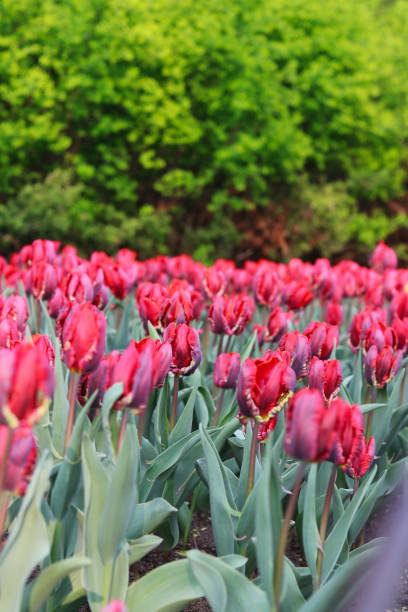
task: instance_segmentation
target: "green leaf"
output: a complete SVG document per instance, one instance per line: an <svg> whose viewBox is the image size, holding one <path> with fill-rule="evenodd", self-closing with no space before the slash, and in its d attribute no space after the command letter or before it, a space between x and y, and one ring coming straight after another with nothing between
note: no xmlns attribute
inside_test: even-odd
<svg viewBox="0 0 408 612"><path fill-rule="evenodd" d="M170 400L170 388L169 377L166 377L163 387L160 391L155 412L155 419L154 423L155 435L159 446L164 447L168 447L168 436L169 426L168 415L167 413Z"/></svg>
<svg viewBox="0 0 408 612"><path fill-rule="evenodd" d="M316 485L317 463L311 464L305 488L305 495L302 531L304 553L313 578L314 583L316 579L316 571L317 551L321 544L321 542L316 520Z"/></svg>
<svg viewBox="0 0 408 612"><path fill-rule="evenodd" d="M135 563L151 551L161 544L162 538L154 535L148 534L150 535L145 535L135 540L131 540L129 543L129 564L131 565Z"/></svg>
<svg viewBox="0 0 408 612"><path fill-rule="evenodd" d="M151 338L154 340L161 340L160 336L157 331L154 327L150 321L148 321L148 329L150 338Z"/></svg>
<svg viewBox="0 0 408 612"><path fill-rule="evenodd" d="M144 535L152 532L168 518L173 513L177 512L177 508L173 506L166 500L161 497L159 497L150 501L136 505L135 507L133 516L127 530L127 539L133 539L138 538Z"/></svg>
<svg viewBox="0 0 408 612"><path fill-rule="evenodd" d="M136 502L136 489L138 465L138 451L137 432L135 426L128 424L115 468L110 474L109 483L106 493L106 502L99 520L98 533L98 542L101 558L104 563L112 562L125 540L126 534Z"/></svg>
<svg viewBox="0 0 408 612"><path fill-rule="evenodd" d="M228 483L224 468L213 442L212 442L204 428L200 425L200 432L202 445L208 468L209 490L210 497L211 517L215 544L218 555L224 555L234 553L234 538L235 532L230 510L230 506L233 496Z"/></svg>
<svg viewBox="0 0 408 612"><path fill-rule="evenodd" d="M197 394L197 388L198 387L194 386L191 391L189 398L182 412L178 418L176 424L174 428L171 432L168 440L168 444L171 445L178 441L191 432L193 415Z"/></svg>
<svg viewBox="0 0 408 612"><path fill-rule="evenodd" d="M88 558L78 555L59 561L45 568L35 580L34 585L31 591L29 603L29 612L36 612L47 600L51 595L53 590L61 580L75 571L90 564L91 561Z"/></svg>
<svg viewBox="0 0 408 612"><path fill-rule="evenodd" d="M261 583L271 605L274 601L273 582L274 561L276 554L282 522L282 509L280 500L281 496L281 486L275 463L271 459L273 450L272 439L269 437L265 451L263 465L263 470L257 489L257 497L255 521L256 545L256 553L261 580Z"/></svg>
<svg viewBox="0 0 408 612"><path fill-rule="evenodd" d="M347 507L339 521L337 522L327 538L325 543L322 570L322 582L326 581L333 569L343 548L345 542L351 525L357 511L365 497L367 491L371 484L377 470L375 464L369 474L364 478L364 482L360 482L360 487Z"/></svg>
<svg viewBox="0 0 408 612"><path fill-rule="evenodd" d="M182 610L191 602L203 596L205 594L195 578L188 560L180 560L163 565L145 575L130 586L127 593L126 599L126 603L130 611L135 610L140 610L144 612L177 612Z"/></svg>
<svg viewBox="0 0 408 612"><path fill-rule="evenodd" d="M245 441L243 458L239 476L236 504L238 509L240 509L244 506L246 499L246 493L248 481L249 467L251 445L253 432L251 427L249 424L246 429ZM259 468L260 468L258 460L256 456L255 461L255 465L254 484L259 476Z"/></svg>
<svg viewBox="0 0 408 612"><path fill-rule="evenodd" d="M251 355L253 348L256 342L257 337L257 333L255 330L252 335L250 337L246 345L242 351L241 354L241 364L243 364L246 359Z"/></svg>
<svg viewBox="0 0 408 612"><path fill-rule="evenodd" d="M360 347L354 369L354 373L352 378L350 387L349 391L353 403L361 404L363 383L362 372L362 350Z"/></svg>
<svg viewBox="0 0 408 612"><path fill-rule="evenodd" d="M249 606L258 612L270 612L270 606L264 592L255 585L241 573L232 568L223 561L197 550L188 551L187 556L195 577L203 591L214 612L247 612Z"/></svg>
<svg viewBox="0 0 408 612"><path fill-rule="evenodd" d="M22 599L24 586L34 568L49 554L50 546L47 527L45 520L40 509L43 497L48 486L48 481L52 463L47 452L45 451L33 475L15 522L12 526L8 538L0 556L0 609L9 612L19 612Z"/></svg>

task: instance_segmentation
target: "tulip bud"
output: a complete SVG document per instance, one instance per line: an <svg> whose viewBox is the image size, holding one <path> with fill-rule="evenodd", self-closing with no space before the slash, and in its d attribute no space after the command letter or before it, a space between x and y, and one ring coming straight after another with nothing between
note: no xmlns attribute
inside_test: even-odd
<svg viewBox="0 0 408 612"><path fill-rule="evenodd" d="M211 331L216 334L239 335L243 332L248 322L252 318L254 311L254 306L253 299L246 295L235 295L230 297L224 295L216 297L210 307L208 316L211 324Z"/></svg>
<svg viewBox="0 0 408 612"><path fill-rule="evenodd" d="M295 371L297 380L307 375L309 367L311 355L310 345L308 338L296 330L296 331L285 334L281 341L279 348L289 354L291 358L291 368Z"/></svg>
<svg viewBox="0 0 408 612"><path fill-rule="evenodd" d="M29 342L17 344L13 350L4 349L0 351L0 422L14 428L21 424L32 425L41 419L53 394L55 384L54 373L48 359L39 347Z"/></svg>
<svg viewBox="0 0 408 612"><path fill-rule="evenodd" d="M57 270L53 265L43 262L35 263L30 269L27 275L26 284L26 289L27 293L34 295L36 300L47 300L51 298L57 286L58 281L57 274Z"/></svg>
<svg viewBox="0 0 408 612"><path fill-rule="evenodd" d="M11 447L9 452L5 470L5 474L3 486L4 490L9 491L18 496L22 496L25 494L29 480L34 470L37 454L37 447L34 435L31 427L25 426L20 426L13 430ZM7 441L9 434L9 427L5 425L0 425L0 462L6 450Z"/></svg>
<svg viewBox="0 0 408 612"><path fill-rule="evenodd" d="M146 407L149 396L153 388L153 347L151 343L142 341L138 343L131 339L130 344L120 357L114 368L112 376L112 384L122 382L124 386L123 394L114 407L120 409L128 407L137 413L142 413Z"/></svg>
<svg viewBox="0 0 408 612"><path fill-rule="evenodd" d="M15 320L7 317L1 316L0 319L0 347L5 348L13 348L14 346L22 341L22 333L18 328Z"/></svg>
<svg viewBox="0 0 408 612"><path fill-rule="evenodd" d="M61 289L57 287L52 297L48 301L47 306L47 310L50 316L55 319L59 317L61 312L64 307L66 300L65 296Z"/></svg>
<svg viewBox="0 0 408 612"><path fill-rule="evenodd" d="M163 339L171 344L172 350L172 360L170 368L173 373L179 375L189 375L193 373L200 364L202 356L199 337L198 333L196 329L187 325L183 324L176 326L173 322L164 330Z"/></svg>
<svg viewBox="0 0 408 612"><path fill-rule="evenodd" d="M320 393L317 389L303 389L296 392L289 403L286 418L286 433L284 441L285 452L291 456L301 461L318 462L326 460L331 452L338 433L339 425L338 411L334 401L327 406Z"/></svg>
<svg viewBox="0 0 408 612"><path fill-rule="evenodd" d="M163 301L160 310L158 320L159 318L160 325L159 325L162 330L171 323L179 324L184 323L189 324L194 315L190 295L187 291L179 290L172 293L169 298Z"/></svg>
<svg viewBox="0 0 408 612"><path fill-rule="evenodd" d="M74 372L89 373L97 367L103 355L105 345L106 329L106 319L104 313L98 310L96 306L87 302L73 305L63 324L62 331L62 341L63 359L69 369Z"/></svg>
<svg viewBox="0 0 408 612"><path fill-rule="evenodd" d="M390 346L385 346L382 351L379 352L376 346L372 344L364 358L364 372L367 383L375 387L382 388L392 379L401 367L402 357L402 352L398 350L395 353Z"/></svg>
<svg viewBox="0 0 408 612"><path fill-rule="evenodd" d="M364 419L360 408L357 404L349 405L346 401L341 398L337 398L330 404L338 410L339 422L338 435L331 451L330 460L339 465L344 471L352 461L357 452L360 447L360 443L361 439L364 435Z"/></svg>
<svg viewBox="0 0 408 612"><path fill-rule="evenodd" d="M54 368L55 360L55 353L54 348L48 336L39 334L33 334L32 339L33 344L37 346L40 351L45 355L49 362L52 368Z"/></svg>
<svg viewBox="0 0 408 612"><path fill-rule="evenodd" d="M398 261L397 256L394 250L386 245L383 241L380 241L374 250L371 256L370 261L371 266L380 273L389 268L396 268Z"/></svg>
<svg viewBox="0 0 408 612"><path fill-rule="evenodd" d="M373 463L375 454L375 439L372 435L368 443L363 435L360 440L359 447L347 466L346 472L350 477L359 479L366 473Z"/></svg>
<svg viewBox="0 0 408 612"><path fill-rule="evenodd" d="M93 402L93 407L98 407L101 405L105 392L112 384L113 371L120 358L120 353L116 349L102 359L97 368L90 373L82 375L79 386L78 400L81 405L85 405L86 401L90 398L96 390L97 394Z"/></svg>
<svg viewBox="0 0 408 612"><path fill-rule="evenodd" d="M344 317L343 307L337 302L331 301L333 302L327 302L326 305L325 316L325 320L328 324L333 325L340 327L343 323Z"/></svg>
<svg viewBox="0 0 408 612"><path fill-rule="evenodd" d="M247 358L244 363L239 374L237 394L238 405L243 416L249 418L254 418L259 421L267 421L284 406L293 392L296 382L296 374L290 366L290 355L284 352L275 351L274 353L267 351L263 357L257 359Z"/></svg>
<svg viewBox="0 0 408 612"><path fill-rule="evenodd" d="M207 269L204 273L201 284L201 291L204 298L209 302L213 301L216 297L221 295L225 292L227 284L227 279L222 271L215 269L217 268L212 267Z"/></svg>
<svg viewBox="0 0 408 612"><path fill-rule="evenodd" d="M400 320L397 316L393 321L391 325L395 332L396 338L396 348L405 352L408 345L408 318Z"/></svg>
<svg viewBox="0 0 408 612"><path fill-rule="evenodd" d="M22 334L25 330L25 329L29 314L28 306L26 298L18 295L10 295L5 302L2 308L1 314L5 317L15 320L18 329Z"/></svg>
<svg viewBox="0 0 408 612"><path fill-rule="evenodd" d="M335 345L339 346L339 331L337 326L327 324L326 322L320 323L316 321L310 323L304 331L304 335L309 339L310 347L312 356L316 356L321 360L329 359Z"/></svg>
<svg viewBox="0 0 408 612"><path fill-rule="evenodd" d="M152 338L146 338L137 343L139 352L143 352L145 346L150 345L152 352L152 383L153 387L162 387L165 379L170 370L172 359L172 348L169 342L162 342L159 340L154 341Z"/></svg>
<svg viewBox="0 0 408 612"><path fill-rule="evenodd" d="M168 291L166 287L156 283L141 283L138 287L136 294L136 301L140 316L147 334L148 332L148 321L157 329L160 329L160 313L163 305L168 298Z"/></svg>
<svg viewBox="0 0 408 612"><path fill-rule="evenodd" d="M287 331L288 322L293 316L293 314L284 311L280 308L275 308L270 314L268 319L267 326L267 332L264 339L267 342L280 342L282 338Z"/></svg>
<svg viewBox="0 0 408 612"><path fill-rule="evenodd" d="M240 368L240 354L232 352L230 353L223 353L219 354L214 364L213 381L215 386L223 388L233 389L236 387Z"/></svg>
<svg viewBox="0 0 408 612"><path fill-rule="evenodd" d="M277 274L271 265L267 264L263 264L258 267L258 269L253 278L252 285L252 291L257 302L263 305L272 308L276 307L278 304L280 288L280 283Z"/></svg>
<svg viewBox="0 0 408 612"><path fill-rule="evenodd" d="M313 299L313 294L310 290L307 282L303 281L299 281L295 280L290 282L284 287L283 294L283 298L284 302L289 310L297 310L301 308L305 308Z"/></svg>
<svg viewBox="0 0 408 612"><path fill-rule="evenodd" d="M365 351L369 350L370 346L375 345L379 352L387 345L391 346L392 348L396 348L397 342L396 333L393 327L387 327L383 322L377 322L372 324L368 330L363 341L363 346Z"/></svg>
<svg viewBox="0 0 408 612"><path fill-rule="evenodd" d="M317 357L313 357L310 367L308 377L308 385L310 389L318 389L321 393L324 399L328 402L338 395L342 379L342 371L340 363L337 359L323 361L318 359Z"/></svg>

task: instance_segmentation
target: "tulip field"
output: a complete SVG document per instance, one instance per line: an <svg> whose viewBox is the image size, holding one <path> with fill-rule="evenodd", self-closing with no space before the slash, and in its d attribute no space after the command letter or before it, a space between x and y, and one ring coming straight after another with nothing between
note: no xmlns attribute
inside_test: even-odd
<svg viewBox="0 0 408 612"><path fill-rule="evenodd" d="M7 259L0 258L0 547L0 611L174 612L185 609L211 609L215 612L320 612L345 610L361 593L371 563L382 553L383 538L366 539L366 525L384 501L391 501L404 473L408 451L408 385L406 381L408 338L408 270L399 268L395 251L379 242L366 268L348 260L332 266L325 258L310 264L294 258L288 264L248 260L240 270L232 261L219 259L209 268L185 255L140 261L135 252L123 248L113 258L100 251L83 260L74 247L37 239ZM204 517L212 534L216 556L189 544L192 526L197 516ZM172 557L147 573L138 571L139 563L156 549ZM295 541L301 562L293 563L288 552Z"/></svg>

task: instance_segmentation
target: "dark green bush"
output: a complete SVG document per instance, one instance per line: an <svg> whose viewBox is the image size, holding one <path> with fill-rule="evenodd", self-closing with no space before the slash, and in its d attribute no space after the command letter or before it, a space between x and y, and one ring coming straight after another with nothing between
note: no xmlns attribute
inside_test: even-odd
<svg viewBox="0 0 408 612"><path fill-rule="evenodd" d="M103 247L109 249L129 242L141 250L188 249L207 258L232 254L242 238L234 227L234 215L243 210L266 205L282 193L285 199L295 198L305 181L315 190L320 186L323 200L341 184L342 196L334 195L335 218L340 218L346 236L354 233L352 201L384 201L403 192L408 132L407 78L408 1L310 0L209 0L204 3L184 0L2 0L0 14L0 200L19 215L19 201L30 207L24 185L48 185L46 177L58 167L72 170L69 193L56 203L54 231L44 219L43 230L78 241L83 248ZM30 233L22 219L10 219L9 233L22 240ZM327 229L327 250L333 252L333 235ZM147 204L160 211L157 220ZM53 207L51 185L47 205ZM27 216L34 221L39 216L33 211ZM299 237L302 244L307 240L307 231ZM297 220L288 217L289 226Z"/></svg>

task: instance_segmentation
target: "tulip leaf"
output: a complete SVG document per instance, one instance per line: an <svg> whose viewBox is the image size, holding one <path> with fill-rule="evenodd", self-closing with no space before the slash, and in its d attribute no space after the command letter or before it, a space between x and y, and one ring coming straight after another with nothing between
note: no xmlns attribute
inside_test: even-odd
<svg viewBox="0 0 408 612"><path fill-rule="evenodd" d="M166 500L161 497L158 497L150 501L136 505L135 507L133 516L127 529L127 539L135 539L152 532L161 524L173 513L177 512L177 509Z"/></svg>
<svg viewBox="0 0 408 612"><path fill-rule="evenodd" d="M126 348L129 344L130 336L129 330L130 320L130 313L133 307L133 303L131 297L128 295L125 306L123 310L118 331L115 338L115 349L121 350Z"/></svg>
<svg viewBox="0 0 408 612"><path fill-rule="evenodd" d="M355 516L377 471L377 467L374 465L370 472L364 479L364 482L360 482L360 487L346 508L342 516L335 525L326 540L324 548L324 554L322 566L322 582L326 581L333 569L346 542L349 530Z"/></svg>
<svg viewBox="0 0 408 612"><path fill-rule="evenodd" d="M233 501L233 494L223 465L214 444L200 423L200 432L203 449L208 468L208 475L211 515L215 545L218 555L234 554L234 523L231 516L230 508Z"/></svg>
<svg viewBox="0 0 408 612"><path fill-rule="evenodd" d="M194 386L191 391L189 398L182 412L178 418L174 428L169 435L168 443L170 446L191 432L194 408L196 400L197 394L197 386Z"/></svg>
<svg viewBox="0 0 408 612"><path fill-rule="evenodd" d="M89 423L87 415L90 407L96 395L97 391L95 391L83 408L75 422L73 432L62 463L59 468L57 477L52 488L50 505L54 515L59 521L64 516L74 496L80 482L81 464L80 460L82 436L85 428Z"/></svg>
<svg viewBox="0 0 408 612"><path fill-rule="evenodd" d="M354 369L354 373L351 382L349 390L351 398L353 403L361 404L361 399L363 385L362 370L362 350L360 347L357 357Z"/></svg>
<svg viewBox="0 0 408 612"><path fill-rule="evenodd" d="M0 556L0 609L9 612L20 612L24 586L34 568L49 554L50 546L47 526L41 510L42 500L48 485L52 462L47 451L45 451L32 477L18 514L11 528L10 532Z"/></svg>
<svg viewBox="0 0 408 612"><path fill-rule="evenodd" d="M363 550L357 549L356 555L352 555L348 561L337 569L333 576L324 584L299 608L299 612L326 612L329 610L332 612L343 612L346 607L347 602L350 602L361 590L365 577L364 571L369 567L368 563L378 554L380 548L378 542L374 545L371 545Z"/></svg>
<svg viewBox="0 0 408 612"><path fill-rule="evenodd" d="M210 605L213 612L246 612L249 606L258 612L269 612L270 607L265 593L241 573L231 567L221 559L213 557L197 550L192 550L187 553L188 559L195 577Z"/></svg>
<svg viewBox="0 0 408 612"><path fill-rule="evenodd" d="M65 434L69 408L67 397L67 388L64 376L60 352L59 342L56 340L54 345L55 357L55 361L54 370L56 383L55 388L52 405L52 421L53 425L52 430L52 439L54 447L61 456L63 455Z"/></svg>
<svg viewBox="0 0 408 612"><path fill-rule="evenodd" d="M167 412L168 410L170 394L170 388L169 377L167 376L165 380L163 388L160 391L155 411L155 420L154 422L155 436L158 443L161 448L168 446L168 436L169 424Z"/></svg>
<svg viewBox="0 0 408 612"><path fill-rule="evenodd" d="M252 438L253 434L251 426L248 424L246 428L244 451L242 463L240 471L236 502L238 510L244 506L246 499L246 493L248 481L250 454ZM259 461L256 456L255 461L255 470L254 481L255 483L259 475L260 469Z"/></svg>
<svg viewBox="0 0 408 612"><path fill-rule="evenodd" d="M276 466L271 458L272 454L272 438L270 438L266 444L263 466L263 471L259 481L255 518L256 548L256 553L261 581L262 586L267 595L269 601L272 606L274 600L273 585L274 558L275 559L282 521L282 509L280 500L281 496L281 485Z"/></svg>
<svg viewBox="0 0 408 612"><path fill-rule="evenodd" d="M252 537L255 531L255 519L257 500L258 491L260 479L258 479L255 483L253 488L242 509L240 518L237 525L236 534L237 541L246 540Z"/></svg>
<svg viewBox="0 0 408 612"><path fill-rule="evenodd" d="M179 560L161 566L150 572L132 584L128 589L126 599L126 603L129 610L143 610L143 612L177 612L182 610L191 602L203 596L204 594L193 573L188 560Z"/></svg>
<svg viewBox="0 0 408 612"><path fill-rule="evenodd" d="M297 611L301 607L305 600L299 588L292 564L285 556L284 559L284 563L283 580L281 598L281 606L282 610L293 611Z"/></svg>
<svg viewBox="0 0 408 612"><path fill-rule="evenodd" d="M136 488L138 467L138 451L137 434L135 426L128 424L115 468L111 473L106 494L106 502L99 520L98 537L99 550L101 558L104 563L112 562L125 540L126 534L136 502L137 494Z"/></svg>
<svg viewBox="0 0 408 612"><path fill-rule="evenodd" d="M151 551L161 544L163 538L157 537L159 536L149 534L129 542L129 564L131 565L135 563Z"/></svg>
<svg viewBox="0 0 408 612"><path fill-rule="evenodd" d="M251 355L253 349L256 342L257 337L257 333L255 330L250 337L246 345L241 353L241 364L243 364L246 359Z"/></svg>
<svg viewBox="0 0 408 612"><path fill-rule="evenodd" d="M48 600L57 584L64 578L73 572L92 563L89 559L83 556L77 555L54 563L42 570L39 576L34 581L29 600L29 612L35 612Z"/></svg>
<svg viewBox="0 0 408 612"><path fill-rule="evenodd" d="M203 426L207 427L210 421L213 417L215 413L216 408L214 404L214 399L207 386L199 386L198 391L198 395L199 401L196 406L197 416L199 422L203 423ZM202 403L205 407L206 415L204 415L204 409L199 412L199 407ZM205 416L207 418L202 418Z"/></svg>
<svg viewBox="0 0 408 612"><path fill-rule="evenodd" d="M105 393L103 398L102 407L102 417L104 427L109 427L109 418L110 412L112 408L116 401L120 398L123 393L123 382L119 382L112 385Z"/></svg>
<svg viewBox="0 0 408 612"><path fill-rule="evenodd" d="M313 463L310 468L305 488L305 493L302 530L303 538L303 547L305 556L313 578L314 583L316 579L316 569L317 551L321 542L319 532L316 521L316 485L317 463Z"/></svg>
<svg viewBox="0 0 408 612"><path fill-rule="evenodd" d="M369 403L361 405L361 410L363 414L368 413L375 410L382 409L386 409L388 404L384 403Z"/></svg>
<svg viewBox="0 0 408 612"><path fill-rule="evenodd" d="M367 495L356 513L350 528L349 542L350 546L357 537L367 522L370 516L376 502L384 493L385 487L386 470L374 485L370 489Z"/></svg>
<svg viewBox="0 0 408 612"><path fill-rule="evenodd" d="M147 322L148 326L148 330L150 338L151 338L154 340L160 340L161 342L161 339L157 331L154 327L150 321Z"/></svg>

